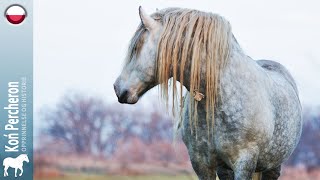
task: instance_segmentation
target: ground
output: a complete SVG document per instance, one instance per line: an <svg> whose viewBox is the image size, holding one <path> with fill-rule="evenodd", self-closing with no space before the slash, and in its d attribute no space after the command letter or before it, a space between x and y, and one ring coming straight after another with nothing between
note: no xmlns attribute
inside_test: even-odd
<svg viewBox="0 0 320 180"><path fill-rule="evenodd" d="M154 175L136 176L103 176L85 175L69 175L69 176L54 178L47 178L49 177L41 178L35 178L35 180L151 180L149 179L156 180L193 180L197 179L195 177L185 176L174 176L158 175Z"/></svg>

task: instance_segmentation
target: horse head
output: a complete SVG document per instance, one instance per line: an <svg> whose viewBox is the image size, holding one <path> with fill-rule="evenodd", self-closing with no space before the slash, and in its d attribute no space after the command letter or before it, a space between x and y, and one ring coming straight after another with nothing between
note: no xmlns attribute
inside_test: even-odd
<svg viewBox="0 0 320 180"><path fill-rule="evenodd" d="M138 28L135 34L130 43L128 53L126 59L126 63L120 75L117 79L114 84L114 88L119 102L122 103L135 104L143 94L158 84L156 77L156 66L157 46L162 26L157 17L153 17L145 13L145 11L139 6L139 12L141 23Z"/></svg>
<svg viewBox="0 0 320 180"><path fill-rule="evenodd" d="M18 157L23 161L21 162L26 161L28 163L29 163L29 159L27 154L22 154Z"/></svg>
<svg viewBox="0 0 320 180"><path fill-rule="evenodd" d="M196 10L179 8L167 8L156 12L151 15L147 15L140 6L139 11L141 22L131 41L126 59L125 65L120 75L114 84L114 88L119 102L124 103L133 104L137 102L142 95L150 89L159 84L161 88L160 94L168 105L168 91L169 85L168 80L172 77L172 96L174 100L172 104L173 111L176 103L175 100L180 99L180 105L183 99L182 94L177 91L176 82L180 82L180 92L182 92L184 86L189 92L194 93L194 97L190 96L191 103L205 98L207 117L212 119L214 109L218 95L219 79L229 59L230 53L233 47L238 47L236 42L233 37L230 23L224 18L217 14L207 13ZM197 102L189 111L193 113L193 119L197 120L197 113L192 109L197 107ZM181 98L174 98L179 94ZM183 108L180 108L181 113Z"/></svg>

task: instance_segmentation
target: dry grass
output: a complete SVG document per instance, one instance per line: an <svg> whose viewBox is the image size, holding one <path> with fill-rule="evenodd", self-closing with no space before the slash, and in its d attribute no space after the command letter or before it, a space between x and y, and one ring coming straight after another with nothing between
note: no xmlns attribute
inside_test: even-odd
<svg viewBox="0 0 320 180"><path fill-rule="evenodd" d="M55 178L47 178L49 177L43 178L35 178L35 180L151 180L149 179L156 180L195 180L196 178L197 177L183 176L174 176L158 175L154 175L136 176L108 176L86 175L67 175L67 176Z"/></svg>

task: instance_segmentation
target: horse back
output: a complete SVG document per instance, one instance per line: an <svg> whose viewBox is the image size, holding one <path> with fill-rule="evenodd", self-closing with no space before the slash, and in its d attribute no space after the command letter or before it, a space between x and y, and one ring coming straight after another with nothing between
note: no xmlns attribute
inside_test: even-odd
<svg viewBox="0 0 320 180"><path fill-rule="evenodd" d="M7 159L6 157L3 161L3 166L5 166L8 162L12 161L13 158L8 157Z"/></svg>

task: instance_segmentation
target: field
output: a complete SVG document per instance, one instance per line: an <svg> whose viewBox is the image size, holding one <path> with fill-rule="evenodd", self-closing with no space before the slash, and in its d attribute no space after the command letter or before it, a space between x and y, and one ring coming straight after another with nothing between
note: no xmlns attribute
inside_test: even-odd
<svg viewBox="0 0 320 180"><path fill-rule="evenodd" d="M151 180L149 179L156 180L192 180L196 179L195 177L185 176L174 176L158 175L154 175L136 176L104 176L86 175L69 175L67 176L55 178L47 178L49 177L41 178L35 178L35 180Z"/></svg>
<svg viewBox="0 0 320 180"><path fill-rule="evenodd" d="M36 177L35 180L196 180L197 178L193 175L160 175L139 175L135 176L113 175L98 175L76 174L65 174L65 175L57 177L43 176L45 177ZM282 176L278 179L283 180L299 180L303 179L314 180L320 180L320 170L310 171L312 172L307 173L298 169L285 168L287 169L286 170L282 172Z"/></svg>

